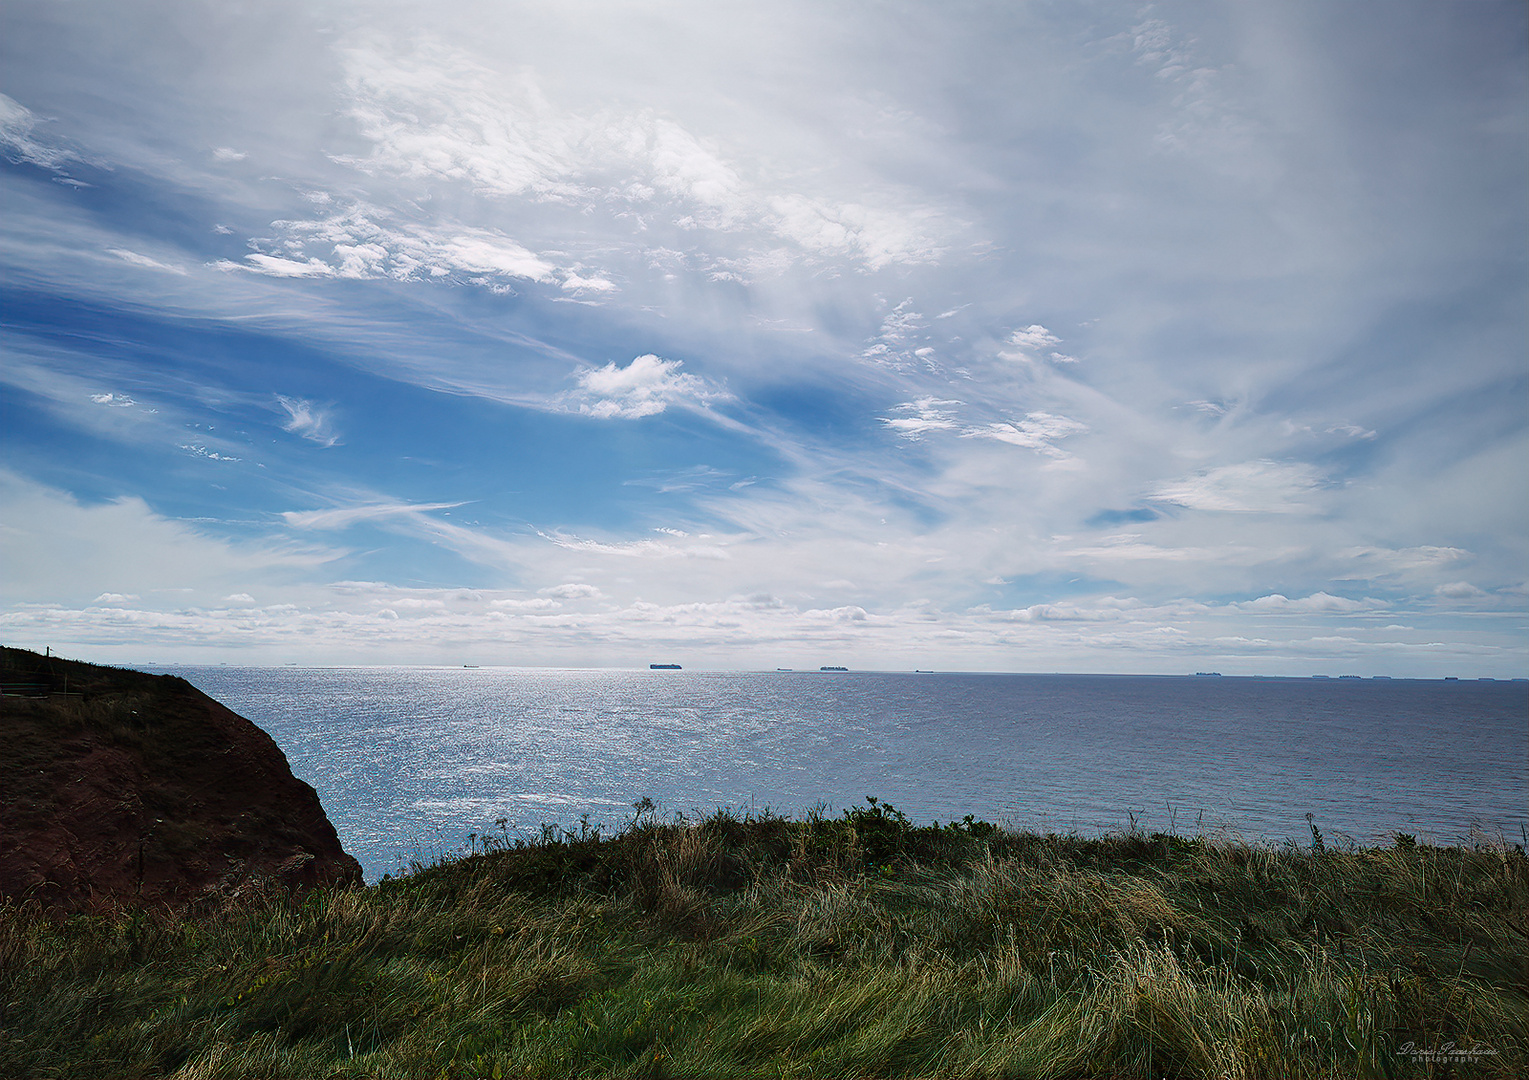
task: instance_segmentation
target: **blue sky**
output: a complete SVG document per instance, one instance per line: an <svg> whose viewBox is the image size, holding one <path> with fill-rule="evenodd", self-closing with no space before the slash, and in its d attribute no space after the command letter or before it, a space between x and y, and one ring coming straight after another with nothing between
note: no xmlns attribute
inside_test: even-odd
<svg viewBox="0 0 1529 1080"><path fill-rule="evenodd" d="M1529 350L1526 335L1527 26L1522 3L845 4L62 4L11 0L0 14L0 441L0 638L110 662L632 664L1074 671L1507 676L1529 673Z"/></svg>

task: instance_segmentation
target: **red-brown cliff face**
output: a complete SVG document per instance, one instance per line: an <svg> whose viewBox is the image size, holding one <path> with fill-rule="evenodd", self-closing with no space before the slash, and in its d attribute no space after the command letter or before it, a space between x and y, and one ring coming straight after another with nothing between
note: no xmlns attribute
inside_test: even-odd
<svg viewBox="0 0 1529 1080"><path fill-rule="evenodd" d="M343 850L313 788L293 776L283 752L265 732L181 679L52 658L5 647L0 652L0 894L12 899L33 899L62 911L101 911L128 906L182 906L268 884L301 889L360 885L361 866Z"/></svg>

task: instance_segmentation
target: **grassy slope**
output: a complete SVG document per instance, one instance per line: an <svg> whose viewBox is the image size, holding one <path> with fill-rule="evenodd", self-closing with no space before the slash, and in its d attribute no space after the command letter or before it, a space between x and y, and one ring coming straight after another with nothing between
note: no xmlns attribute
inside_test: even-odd
<svg viewBox="0 0 1529 1080"><path fill-rule="evenodd" d="M498 845L370 888L294 901L277 892L179 921L150 915L54 920L13 908L0 912L0 1076L569 1076L1529 1076L1529 863L1519 851L1403 847L1336 852L1275 851L1166 837L1062 838L1006 833L976 821L942 829L915 828L884 806L866 806L837 819L739 819L723 813L691 825L643 820L615 838L557 836L531 846ZM1409 1041L1418 1049L1483 1048L1494 1052L1452 1062L1406 1054Z"/></svg>

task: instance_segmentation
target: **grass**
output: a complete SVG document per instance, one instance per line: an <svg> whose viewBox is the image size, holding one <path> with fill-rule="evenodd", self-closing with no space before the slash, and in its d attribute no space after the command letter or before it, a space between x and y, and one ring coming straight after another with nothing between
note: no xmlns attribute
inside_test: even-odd
<svg viewBox="0 0 1529 1080"><path fill-rule="evenodd" d="M297 896L275 890L190 914L51 917L23 906L0 910L0 1076L732 1077L777 1076L1341 1077L1529 1076L1529 860L1505 844L1442 848L1402 839L1392 848L1271 849L1158 834L1082 838L1013 833L973 819L943 827L916 827L892 807L874 801L836 817L715 814L697 822L659 820L648 803L617 836L549 830L535 843L475 839L472 851L364 889Z"/></svg>

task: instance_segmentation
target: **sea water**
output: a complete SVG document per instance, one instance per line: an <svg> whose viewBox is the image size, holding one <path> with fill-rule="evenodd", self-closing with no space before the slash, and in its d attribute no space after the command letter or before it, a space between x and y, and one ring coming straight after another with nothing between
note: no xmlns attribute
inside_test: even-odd
<svg viewBox="0 0 1529 1080"><path fill-rule="evenodd" d="M316 788L345 848L363 863L368 880L458 847L470 833L535 837L544 825L621 827L644 796L666 813L706 814L720 807L796 815L817 806L834 813L874 795L920 823L974 816L1022 828L1089 835L1129 828L1229 836L1259 843L1309 842L1308 812L1331 844L1388 842L1399 831L1433 843L1524 841L1529 743L1529 685L1524 682L973 674L758 672L381 667L263 669L219 666L169 668L272 734L297 774Z"/></svg>

